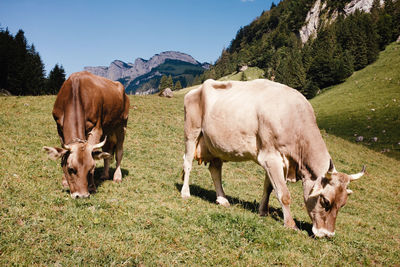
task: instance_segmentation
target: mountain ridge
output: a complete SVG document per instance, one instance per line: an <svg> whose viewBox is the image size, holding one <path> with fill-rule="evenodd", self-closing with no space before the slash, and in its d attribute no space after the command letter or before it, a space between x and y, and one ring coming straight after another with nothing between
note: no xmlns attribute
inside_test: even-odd
<svg viewBox="0 0 400 267"><path fill-rule="evenodd" d="M154 69L165 63L166 61L171 60L178 62L182 62L190 64L192 66L196 66L204 70L208 69L209 65L208 63L201 63L188 54L177 51L164 51L156 54L147 60L139 57L134 60L134 63L127 63L118 59L111 62L109 66L85 66L84 70L88 71L96 75L104 77L116 81L120 81L126 88L130 87L129 92L134 93L139 87L137 86L145 81L150 81L148 74ZM147 88L149 93L153 93L157 90L159 79L162 75L160 72L155 72L152 76L157 78L157 82L152 82L152 87ZM146 76L143 81L139 80L141 76ZM141 93L147 93L142 91Z"/></svg>
<svg viewBox="0 0 400 267"><path fill-rule="evenodd" d="M207 66L207 63L201 63L188 54L176 51L166 51L154 55L148 60L139 57L135 59L134 63L127 63L121 60L115 60L111 62L109 66L85 66L84 70L91 72L94 74L113 80L117 80L123 78L128 77L132 80L140 76L149 72L154 68L165 62L165 60L170 59L177 60L190 63L196 65Z"/></svg>

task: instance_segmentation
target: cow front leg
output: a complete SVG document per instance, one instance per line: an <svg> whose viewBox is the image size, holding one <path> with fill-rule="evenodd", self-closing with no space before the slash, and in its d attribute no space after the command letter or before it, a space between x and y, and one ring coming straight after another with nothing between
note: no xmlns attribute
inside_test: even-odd
<svg viewBox="0 0 400 267"><path fill-rule="evenodd" d="M264 168L266 172L278 199L282 207L283 214L284 220L284 225L289 228L297 229L296 225L291 215L290 208L290 202L291 202L289 190L288 189L284 178L283 165L281 156L277 153L260 153L258 157L258 161L260 165ZM266 201L260 204L265 205Z"/></svg>
<svg viewBox="0 0 400 267"><path fill-rule="evenodd" d="M265 216L269 214L269 198L273 188L272 184L267 174L266 175L264 183L264 190L262 198L260 202L259 211L260 216Z"/></svg>
<svg viewBox="0 0 400 267"><path fill-rule="evenodd" d="M94 193L96 192L96 188L94 180L94 172L92 172L92 174L91 172L89 176L88 174L88 190L90 193Z"/></svg>
<svg viewBox="0 0 400 267"><path fill-rule="evenodd" d="M230 206L229 202L226 198L222 185L221 176L222 178L222 162L221 160L217 158L218 159L214 159L210 162L209 169L210 173L214 183L217 198L216 201L219 205L221 205L225 207L229 207Z"/></svg>
<svg viewBox="0 0 400 267"><path fill-rule="evenodd" d="M181 191L181 197L185 199L190 197L189 178L192 166L193 158L194 158L195 146L195 140L187 140L185 146L185 153L183 157L183 171L182 175L183 181L183 185Z"/></svg>
<svg viewBox="0 0 400 267"><path fill-rule="evenodd" d="M108 158L106 159L104 159L104 166L103 171L100 178L102 180L107 180L109 179L109 175L110 159Z"/></svg>
<svg viewBox="0 0 400 267"><path fill-rule="evenodd" d="M108 180L109 178L109 170L111 159L106 157L105 159L104 157L104 166L103 171L100 178L102 180ZM105 152L112 154L113 152L113 146L111 142L110 141L112 140L108 140L102 149L104 153Z"/></svg>

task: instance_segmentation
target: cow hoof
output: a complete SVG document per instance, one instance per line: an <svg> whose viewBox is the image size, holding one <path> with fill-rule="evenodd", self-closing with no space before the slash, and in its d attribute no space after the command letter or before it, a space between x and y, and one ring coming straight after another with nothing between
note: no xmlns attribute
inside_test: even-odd
<svg viewBox="0 0 400 267"><path fill-rule="evenodd" d="M109 178L109 176L103 174L103 175L100 176L100 180L108 180Z"/></svg>
<svg viewBox="0 0 400 267"><path fill-rule="evenodd" d="M293 224L285 224L285 227L298 231L299 229L293 221Z"/></svg>
<svg viewBox="0 0 400 267"><path fill-rule="evenodd" d="M225 198L220 196L219 198L218 196L216 202L220 205L225 207L229 207L230 206L229 201Z"/></svg>
<svg viewBox="0 0 400 267"><path fill-rule="evenodd" d="M120 178L114 178L113 181L115 183L121 183L122 181L122 179Z"/></svg>
<svg viewBox="0 0 400 267"><path fill-rule="evenodd" d="M181 196L183 199L187 199L190 198L191 194L190 196L190 192L185 191L181 191Z"/></svg>
<svg viewBox="0 0 400 267"><path fill-rule="evenodd" d="M259 211L259 215L262 217L268 216L269 214L269 212L267 211Z"/></svg>

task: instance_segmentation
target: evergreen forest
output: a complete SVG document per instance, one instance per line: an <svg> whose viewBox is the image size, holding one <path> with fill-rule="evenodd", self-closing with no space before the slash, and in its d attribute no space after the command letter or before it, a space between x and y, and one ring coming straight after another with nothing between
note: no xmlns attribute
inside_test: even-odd
<svg viewBox="0 0 400 267"><path fill-rule="evenodd" d="M13 95L33 95L56 94L65 80L65 71L61 65L56 64L55 66L50 72L48 77L46 77L44 65L41 58L34 45L34 44L29 45L23 30L19 30L14 36L10 33L8 29L4 29L0 28L0 89L6 90Z"/></svg>

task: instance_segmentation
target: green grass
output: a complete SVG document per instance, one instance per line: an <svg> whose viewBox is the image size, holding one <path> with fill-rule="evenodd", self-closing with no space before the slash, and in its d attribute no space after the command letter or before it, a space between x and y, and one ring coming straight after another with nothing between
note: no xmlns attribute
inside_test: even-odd
<svg viewBox="0 0 400 267"><path fill-rule="evenodd" d="M386 48L386 50L381 53L378 61L360 71L356 72L345 82L325 91L311 101L317 114L318 123L320 127L330 133L350 141L355 142L357 136L363 136L364 140L360 143L376 151L381 152L400 160L400 43L393 43ZM377 142L372 141L372 137L378 137Z"/></svg>
<svg viewBox="0 0 400 267"><path fill-rule="evenodd" d="M87 199L72 200L61 186L61 170L59 162L50 161L41 149L45 145L60 146L51 114L55 96L25 97L0 97L0 265L48 265L75 266L79 265L120 266L145 265L217 266L236 265L242 266L289 265L293 266L328 265L400 265L400 201L399 160L376 151L369 146L361 145L337 136L341 124L331 129L324 127L323 135L338 170L353 173L359 171L363 163L368 166L368 173L360 180L352 183L350 187L355 193L349 197L348 204L340 211L336 225L336 236L331 239L314 239L309 236L310 221L303 204L301 183L289 184L293 202L291 208L293 216L302 230L297 232L284 228L279 205L274 195L271 200L272 216L260 218L256 211L262 192L264 171L252 162L224 164L223 179L225 190L233 204L229 209L215 205L215 193L211 179L206 167L195 164L191 175L192 198L183 201L180 196L182 156L184 151L183 134L183 93L177 93L175 98L169 99L153 96L131 96L131 109L122 167L124 176L121 185L106 180L98 185L98 192ZM335 93L337 87L312 100L318 115L319 122L330 119L322 110L335 102L321 103L325 95ZM372 117L371 126L380 125L382 118ZM376 64L388 59L385 51ZM96 172L96 178L101 173L102 162ZM349 81L358 76L357 72Z"/></svg>

